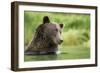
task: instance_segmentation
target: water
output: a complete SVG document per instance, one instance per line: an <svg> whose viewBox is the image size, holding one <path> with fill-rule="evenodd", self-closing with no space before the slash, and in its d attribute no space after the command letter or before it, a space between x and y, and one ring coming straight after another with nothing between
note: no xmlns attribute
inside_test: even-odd
<svg viewBox="0 0 100 73"><path fill-rule="evenodd" d="M64 47L66 48L61 48L61 53L54 55L56 54L44 55L25 55L24 57L24 61L42 61L55 60L63 60L76 59L89 59L90 57L90 48L82 47L70 47L68 48Z"/></svg>

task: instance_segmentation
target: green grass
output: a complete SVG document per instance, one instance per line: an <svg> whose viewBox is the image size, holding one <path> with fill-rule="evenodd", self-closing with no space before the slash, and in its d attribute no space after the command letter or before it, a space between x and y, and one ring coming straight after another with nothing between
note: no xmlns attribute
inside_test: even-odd
<svg viewBox="0 0 100 73"><path fill-rule="evenodd" d="M90 15L88 14L82 14L66 13L59 13L55 12L57 13L49 12L37 12L25 11L24 14L24 46L26 47L29 43L32 37L33 35L34 37L34 33L37 27L41 24L42 24L42 20L44 16L49 16L49 17L51 21L51 22L62 23L64 24L64 28L62 32L62 36L64 41L62 44L61 46L60 44L59 50L63 53L56 55L49 55L33 56L29 56L25 55L25 61L33 61L48 60L57 60L72 59L83 59L90 58Z"/></svg>

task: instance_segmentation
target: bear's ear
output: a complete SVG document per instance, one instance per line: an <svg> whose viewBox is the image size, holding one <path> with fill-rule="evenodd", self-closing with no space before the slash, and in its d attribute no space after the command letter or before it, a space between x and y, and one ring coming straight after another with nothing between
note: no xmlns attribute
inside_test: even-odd
<svg viewBox="0 0 100 73"><path fill-rule="evenodd" d="M63 28L65 26L63 24L59 24L60 28Z"/></svg>
<svg viewBox="0 0 100 73"><path fill-rule="evenodd" d="M43 20L43 24L48 23L50 23L49 17L48 16L44 16Z"/></svg>

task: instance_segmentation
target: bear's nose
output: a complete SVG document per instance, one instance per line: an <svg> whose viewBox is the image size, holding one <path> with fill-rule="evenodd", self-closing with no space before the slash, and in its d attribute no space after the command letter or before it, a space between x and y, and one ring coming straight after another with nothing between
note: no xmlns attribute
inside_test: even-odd
<svg viewBox="0 0 100 73"><path fill-rule="evenodd" d="M63 41L64 40L60 40L61 44Z"/></svg>
<svg viewBox="0 0 100 73"><path fill-rule="evenodd" d="M61 44L63 41L64 40L60 40L59 44Z"/></svg>

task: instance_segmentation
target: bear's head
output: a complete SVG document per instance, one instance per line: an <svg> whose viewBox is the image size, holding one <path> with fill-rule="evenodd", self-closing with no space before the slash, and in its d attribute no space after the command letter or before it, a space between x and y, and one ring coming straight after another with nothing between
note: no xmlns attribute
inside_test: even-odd
<svg viewBox="0 0 100 73"><path fill-rule="evenodd" d="M43 21L43 23L41 24L39 29L37 29L41 31L39 31L39 35L43 36L45 41L47 38L47 42L49 42L49 44L58 45L62 43L63 41L61 37L62 30L63 28L63 24L51 23L49 17L48 16L44 16Z"/></svg>

